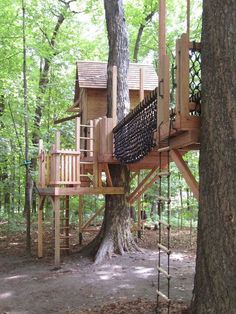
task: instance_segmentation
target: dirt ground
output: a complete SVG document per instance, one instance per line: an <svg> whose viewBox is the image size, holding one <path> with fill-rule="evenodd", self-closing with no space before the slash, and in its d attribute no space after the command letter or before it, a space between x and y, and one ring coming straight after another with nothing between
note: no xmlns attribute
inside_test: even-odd
<svg viewBox="0 0 236 314"><path fill-rule="evenodd" d="M24 255L22 235L16 236L1 240L0 271L0 313L22 314L27 313L33 314L56 313L75 313L79 314L96 313L116 314L123 313L138 313L142 314L155 313L157 278L156 264L158 255L157 250L157 236L156 231L146 230L142 240L139 240L139 244L143 249L143 253L129 254L122 256L116 256L100 265L95 266L90 260L79 255L75 237L72 243L72 253L68 256L63 256L63 262L60 269L54 269L52 251L50 255L50 245L52 241L48 235L47 239L46 252L47 256L39 261L34 254L31 258ZM174 245L171 257L171 298L175 301L170 313L187 313L186 308L190 301L192 292L195 261L195 234L192 238L193 246L190 245L189 230L173 232L172 241ZM167 280L162 278L162 289L165 293L167 286ZM85 244L92 239L88 233L85 237ZM162 303L162 313L166 313L166 305ZM163 266L167 262L163 252L162 256ZM34 253L36 248L36 244L34 240Z"/></svg>

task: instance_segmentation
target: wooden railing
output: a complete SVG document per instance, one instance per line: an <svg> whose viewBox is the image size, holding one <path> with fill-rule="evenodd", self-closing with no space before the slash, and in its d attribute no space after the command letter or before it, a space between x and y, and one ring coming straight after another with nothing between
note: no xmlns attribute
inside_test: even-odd
<svg viewBox="0 0 236 314"><path fill-rule="evenodd" d="M48 173L49 176L48 181L48 185L80 185L80 151L64 150L56 150L51 152L49 156L49 167L50 171Z"/></svg>
<svg viewBox="0 0 236 314"><path fill-rule="evenodd" d="M89 122L88 124L80 125L80 118L76 117L76 132L75 149L61 149L60 132L56 132L56 136L55 141L50 152L46 153L43 147L43 142L40 140L39 151L39 179L38 186L42 188L55 185L74 186L80 186L91 185L96 188L99 184L99 177L101 174L102 168L98 166L98 162L103 163L112 158L113 154L113 136L112 132L113 124L112 118L103 117Z"/></svg>

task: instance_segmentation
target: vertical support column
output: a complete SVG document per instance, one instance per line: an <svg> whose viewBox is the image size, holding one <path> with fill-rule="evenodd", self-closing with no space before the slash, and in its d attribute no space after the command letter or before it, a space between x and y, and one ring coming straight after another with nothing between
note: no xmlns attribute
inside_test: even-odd
<svg viewBox="0 0 236 314"><path fill-rule="evenodd" d="M55 158L55 180L56 182L60 181L61 176L60 161L60 154L56 153ZM58 131L56 132L55 145L55 151L58 152L56 151L60 150L60 132ZM57 182L56 184L58 184Z"/></svg>
<svg viewBox="0 0 236 314"><path fill-rule="evenodd" d="M78 184L79 186L81 182L80 177L80 136L81 138L80 129L80 121L81 121L80 117L76 117L75 124L75 135L76 143L76 151L79 152L79 155L75 155L77 156L76 163L76 176Z"/></svg>
<svg viewBox="0 0 236 314"><path fill-rule="evenodd" d="M91 157L93 156L94 148L94 125L92 120L89 121L89 127L90 125L89 130L90 134L89 135L90 140L89 143L89 152L88 156Z"/></svg>
<svg viewBox="0 0 236 314"><path fill-rule="evenodd" d="M69 228L70 224L69 219L69 197L68 195L64 197L66 198L65 201L65 236L66 248L68 248L68 251L67 251L69 254L69 248L70 246L69 239L70 241L69 236Z"/></svg>
<svg viewBox="0 0 236 314"><path fill-rule="evenodd" d="M81 195L79 195L79 206L78 210L79 222L79 242L80 246L82 244L83 236L83 232L82 228L83 224L83 196Z"/></svg>
<svg viewBox="0 0 236 314"><path fill-rule="evenodd" d="M176 111L177 119L180 114L181 110L180 108L181 104L181 95L180 91L181 79L181 49L180 51L181 43L181 39L177 39L176 44L176 88Z"/></svg>
<svg viewBox="0 0 236 314"><path fill-rule="evenodd" d="M38 214L38 258L42 258L43 256L43 209L45 200L45 196L41 196L39 197Z"/></svg>
<svg viewBox="0 0 236 314"><path fill-rule="evenodd" d="M169 99L170 95L169 90L169 58L166 54L166 20L165 22L166 16L166 4L165 0L160 0L159 3L159 74L158 72L159 79L158 88L159 86L158 101L158 115L157 119L158 123L157 128L163 123L168 122L169 118Z"/></svg>
<svg viewBox="0 0 236 314"><path fill-rule="evenodd" d="M180 87L179 85L180 91L180 109L181 115L184 115L185 117L189 117L189 39L187 34L182 34L181 38L180 55L180 76L181 74L180 81Z"/></svg>
<svg viewBox="0 0 236 314"><path fill-rule="evenodd" d="M97 119L95 120L93 120L94 134L94 140L93 157L93 162L94 160L93 167L93 183L94 187L98 187L98 156L99 138L99 131L98 127L99 120Z"/></svg>
<svg viewBox="0 0 236 314"><path fill-rule="evenodd" d="M166 54L166 16L166 1L164 0L159 0L159 58Z"/></svg>
<svg viewBox="0 0 236 314"><path fill-rule="evenodd" d="M187 34L189 39L190 37L190 0L187 0L187 15L186 13L187 17L187 26L186 24L187 28Z"/></svg>
<svg viewBox="0 0 236 314"><path fill-rule="evenodd" d="M113 66L112 73L112 110L113 126L115 127L117 123L117 66Z"/></svg>
<svg viewBox="0 0 236 314"><path fill-rule="evenodd" d="M55 221L55 251L54 256L55 266L59 266L60 264L60 198L59 196L55 196L53 199L53 205Z"/></svg>
<svg viewBox="0 0 236 314"><path fill-rule="evenodd" d="M142 68L140 68L140 79L139 84L140 82L139 86L140 84L139 88L140 86L139 93L140 103L144 98L144 69Z"/></svg>

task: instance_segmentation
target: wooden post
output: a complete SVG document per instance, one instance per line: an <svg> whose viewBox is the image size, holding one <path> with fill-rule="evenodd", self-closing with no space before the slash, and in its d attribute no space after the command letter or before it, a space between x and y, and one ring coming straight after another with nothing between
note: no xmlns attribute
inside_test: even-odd
<svg viewBox="0 0 236 314"><path fill-rule="evenodd" d="M43 209L45 200L45 196L41 196L39 197L38 214L38 258L42 258L43 256Z"/></svg>
<svg viewBox="0 0 236 314"><path fill-rule="evenodd" d="M113 66L112 73L112 110L113 126L115 127L117 123L117 66Z"/></svg>
<svg viewBox="0 0 236 314"><path fill-rule="evenodd" d="M55 180L56 182L60 181L61 176L60 161L60 156L61 155L57 154L55 156ZM60 150L60 131L58 131L56 132L55 145L55 151L58 152L56 151Z"/></svg>
<svg viewBox="0 0 236 314"><path fill-rule="evenodd" d="M65 237L66 247L69 249L70 244L69 241L69 228L70 224L69 219L69 197L68 195L64 198L66 198L65 203L65 233L66 239ZM67 251L69 254L69 250Z"/></svg>
<svg viewBox="0 0 236 314"><path fill-rule="evenodd" d="M93 156L94 148L94 125L92 120L89 121L89 127L90 125L89 130L90 134L89 135L90 140L89 143L89 150L88 154L89 152L88 156L91 157Z"/></svg>
<svg viewBox="0 0 236 314"><path fill-rule="evenodd" d="M75 131L76 135L75 133L76 137L75 135L76 141L76 151L79 151L80 149L80 117L77 117L75 120Z"/></svg>
<svg viewBox="0 0 236 314"><path fill-rule="evenodd" d="M55 265L58 266L60 265L60 197L56 196L53 199L53 205L55 221L55 253L54 257Z"/></svg>
<svg viewBox="0 0 236 314"><path fill-rule="evenodd" d="M98 187L98 159L99 135L99 124L98 126L99 120L97 119L95 120L93 120L94 132L94 140L93 157L93 185L94 187Z"/></svg>
<svg viewBox="0 0 236 314"><path fill-rule="evenodd" d="M80 246L82 244L83 236L83 232L82 228L83 224L83 197L81 194L79 197L78 218L79 216L79 242Z"/></svg>
<svg viewBox="0 0 236 314"><path fill-rule="evenodd" d="M180 81L181 79L180 86L180 109L181 115L184 115L185 117L189 117L189 39L187 34L182 34L181 39L181 47L180 66L181 76Z"/></svg>
<svg viewBox="0 0 236 314"><path fill-rule="evenodd" d="M169 88L169 58L166 54L166 0L160 0L159 3L159 75L158 73L159 78L158 89L159 87L158 100L158 109L157 126L158 128L161 124L169 121L169 99L170 95Z"/></svg>
<svg viewBox="0 0 236 314"><path fill-rule="evenodd" d="M140 68L140 84L139 97L140 103L144 98L144 69L142 68Z"/></svg>
<svg viewBox="0 0 236 314"><path fill-rule="evenodd" d="M187 33L189 39L190 37L190 0L187 0Z"/></svg>
<svg viewBox="0 0 236 314"><path fill-rule="evenodd" d="M198 201L199 199L199 185L189 168L185 161L183 159L181 155L178 150L171 150L170 153L171 158L175 163L177 167L183 176L186 182L190 188L194 196Z"/></svg>
<svg viewBox="0 0 236 314"><path fill-rule="evenodd" d="M177 116L180 115L181 109L180 110L181 102L181 94L180 90L181 80L181 49L180 51L181 43L181 39L177 39L176 44L176 114Z"/></svg>
<svg viewBox="0 0 236 314"><path fill-rule="evenodd" d="M164 0L159 0L159 58L166 54L166 1Z"/></svg>
<svg viewBox="0 0 236 314"><path fill-rule="evenodd" d="M80 146L80 136L81 138L80 129L80 121L81 121L80 117L77 117L75 121L75 129L76 137L75 135L76 141L76 151L79 152L80 152L81 147ZM76 175L78 184L79 186L81 181L80 178L80 158L81 154L78 154L76 158Z"/></svg>

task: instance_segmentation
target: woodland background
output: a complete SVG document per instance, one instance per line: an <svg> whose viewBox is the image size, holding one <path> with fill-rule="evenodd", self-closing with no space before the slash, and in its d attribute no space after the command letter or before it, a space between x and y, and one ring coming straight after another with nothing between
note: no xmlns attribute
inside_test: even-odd
<svg viewBox="0 0 236 314"><path fill-rule="evenodd" d="M74 135L74 126L72 121L59 125L54 125L54 120L66 116L66 110L73 102L75 79L75 64L77 60L96 60L107 61L108 49L103 1L85 0L78 1L50 0L24 0L25 16L25 37L24 34L22 12L22 0L2 0L0 6L0 143L0 228L3 233L21 231L25 230L25 167L29 167L31 178L37 181L37 168L33 165L38 152L37 142L39 138L43 138L46 149L50 149L56 129L60 129L67 145L73 145ZM136 62L153 64L155 68L158 63L157 56L157 22L158 18L157 9L157 0L124 0L125 11L129 34L130 62ZM197 214L197 204L176 168L172 164L172 224L179 227L186 226L196 226ZM186 0L179 0L177 4L173 1L167 1L168 12L167 23L167 31L168 53L173 61L175 50L175 41L186 28ZM191 39L200 40L201 28L201 1L197 0L192 3L191 12ZM155 198L157 187L155 183L144 196L142 200L142 204L148 215L148 222L155 222L156 202ZM89 215L103 201L103 197L95 196L85 197L85 215ZM198 153L190 152L185 157L198 180ZM72 201L71 220L76 222L78 205L76 201ZM36 204L34 201L31 208L31 222L36 222ZM25 38L26 68L23 67L24 59L23 42ZM25 146L29 143L28 158L25 158ZM27 104L24 97L24 87L27 87ZM23 85L23 75L25 71L27 86ZM46 215L51 216L51 211L47 210ZM171 70L174 71L174 62Z"/></svg>

